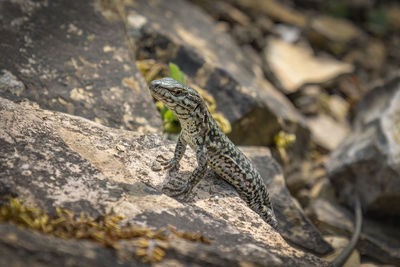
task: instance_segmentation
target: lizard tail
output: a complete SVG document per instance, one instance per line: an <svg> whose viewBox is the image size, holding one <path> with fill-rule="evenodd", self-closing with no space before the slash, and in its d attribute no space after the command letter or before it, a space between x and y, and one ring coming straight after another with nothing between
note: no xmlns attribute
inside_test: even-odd
<svg viewBox="0 0 400 267"><path fill-rule="evenodd" d="M359 197L356 193L355 196L355 218L356 216L355 223L355 230L351 239L349 243L342 251L333 261L332 263L333 265L338 267L343 266L343 265L349 257L351 254L356 245L360 235L362 226L362 213L360 201Z"/></svg>

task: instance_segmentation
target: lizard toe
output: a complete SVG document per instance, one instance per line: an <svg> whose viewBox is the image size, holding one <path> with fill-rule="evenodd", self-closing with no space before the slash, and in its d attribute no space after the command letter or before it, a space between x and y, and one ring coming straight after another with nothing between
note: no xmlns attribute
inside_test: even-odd
<svg viewBox="0 0 400 267"><path fill-rule="evenodd" d="M191 190L191 186L187 183L184 184L180 186L169 184L168 184L163 187L163 191L168 191L168 195L172 197L180 196L184 196L185 199L189 194Z"/></svg>

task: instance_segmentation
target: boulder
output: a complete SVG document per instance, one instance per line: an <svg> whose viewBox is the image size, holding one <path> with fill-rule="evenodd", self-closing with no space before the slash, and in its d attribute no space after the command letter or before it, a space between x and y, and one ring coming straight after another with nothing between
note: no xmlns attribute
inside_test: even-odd
<svg viewBox="0 0 400 267"><path fill-rule="evenodd" d="M77 214L83 212L94 217L112 213L126 217L127 222L158 229L169 224L180 230L200 233L212 240L210 245L179 240L171 241L165 259L188 265L242 265L246 263L263 266L301 266L308 265L329 266L329 264L310 254L290 246L284 239L245 204L231 186L211 173L198 184L189 200L179 201L161 193L162 186L171 179L188 178L195 164L195 154L189 149L182 160L180 172L166 172L155 161L157 154L172 156L175 145L154 134L146 134L107 127L85 119L58 112L44 110L26 101L19 105L0 97L0 195L11 195L24 200L26 204L40 208L53 214L56 207L65 208ZM318 233L308 222L301 210L287 192L279 166L267 153L265 149L245 151L256 164L268 184L284 236L291 240L296 240L290 237L292 232L303 234L297 240L308 239L308 245L315 240L314 247L325 246ZM33 254L43 255L41 248L51 257L60 257L53 262L62 262L73 253L72 261L82 258L82 262L88 262L86 253L74 251L88 243L84 241L69 241L58 246L60 242L55 238L34 238L34 234L2 224L0 231L11 233L0 238L0 252L9 253L8 247L12 247L22 255ZM91 255L91 262L101 261L103 248L89 244L89 249L98 251ZM299 226L303 227L303 231L293 231ZM111 266L105 261L98 266ZM111 252L107 252L110 257L115 258ZM62 250L66 245L70 249ZM11 263L13 258L8 256Z"/></svg>
<svg viewBox="0 0 400 267"><path fill-rule="evenodd" d="M313 37L320 40L326 37L326 41L331 41L329 42L348 44L353 41L361 37L363 33L358 27L351 22L345 19L332 17L325 15L319 15L312 19L310 23L310 31L313 31L313 34L318 35Z"/></svg>
<svg viewBox="0 0 400 267"><path fill-rule="evenodd" d="M25 98L38 103L41 107L84 117L111 127L151 132L157 132L161 127L161 122L144 79L129 56L128 46L124 43L125 35L123 24L109 21L95 8L95 1L70 1L64 0L27 2L26 1L0 1L0 96L17 101Z"/></svg>
<svg viewBox="0 0 400 267"><path fill-rule="evenodd" d="M400 75L397 75L387 82L371 90L358 105L352 131L332 154L327 164L327 171L339 197L351 206L355 192L360 196L364 210L371 214L389 216L400 215L400 174Z"/></svg>
<svg viewBox="0 0 400 267"><path fill-rule="evenodd" d="M336 121L331 117L327 115L322 114L320 115L307 118L307 122L310 128L312 134L313 140L317 145L328 151L334 150L346 137L348 133L346 126Z"/></svg>
<svg viewBox="0 0 400 267"><path fill-rule="evenodd" d="M319 84L327 82L336 78L341 75L352 73L354 69L353 65L336 60L331 58L314 56L312 49L303 45L288 43L274 37L269 37L264 52L265 72L274 83L278 87L286 94L294 93L303 86L309 84Z"/></svg>
<svg viewBox="0 0 400 267"><path fill-rule="evenodd" d="M39 234L28 230L24 230L10 224L0 223L0 255L2 260L1 264L4 266L36 266L40 267L49 266L91 266L95 267L118 266L148 266L137 259L131 259L131 262L118 258L113 250L106 248L99 244L88 241L83 241L67 240Z"/></svg>
<svg viewBox="0 0 400 267"><path fill-rule="evenodd" d="M273 0L229 0L244 9L246 9L256 14L263 14L278 22L289 24L302 28L306 27L308 20L307 16L301 12L279 1Z"/></svg>

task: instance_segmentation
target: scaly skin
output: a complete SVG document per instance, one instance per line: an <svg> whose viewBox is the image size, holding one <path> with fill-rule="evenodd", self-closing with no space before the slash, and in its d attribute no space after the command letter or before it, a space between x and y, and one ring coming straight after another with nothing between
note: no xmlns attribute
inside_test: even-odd
<svg viewBox="0 0 400 267"><path fill-rule="evenodd" d="M175 150L174 157L170 160L162 163L168 168L178 169L180 161L188 144L196 153L198 165L191 175L187 182L182 187L164 187L172 192L171 196L188 195L196 184L204 177L208 166L217 174L230 184L234 186L240 196L248 205L253 210L257 213L269 224L276 229L278 229L278 225L269 196L267 189L260 175L248 159L228 138L220 129L211 115L206 106L205 102L198 92L193 89L170 78L164 78L160 80L155 80L150 83L150 89L153 96L158 100L164 103L178 118L181 124L182 129Z"/></svg>

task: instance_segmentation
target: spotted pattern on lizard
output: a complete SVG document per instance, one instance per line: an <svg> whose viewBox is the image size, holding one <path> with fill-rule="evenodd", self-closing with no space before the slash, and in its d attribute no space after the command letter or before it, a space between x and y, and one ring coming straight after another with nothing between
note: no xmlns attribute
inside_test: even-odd
<svg viewBox="0 0 400 267"><path fill-rule="evenodd" d="M197 91L171 78L164 78L160 80L155 80L150 83L150 90L153 96L158 100L164 103L178 118L181 124L182 130L179 136L173 159L161 162L167 168L178 169L180 160L185 152L187 144L195 151L198 165L195 169L186 183L181 186L166 186L163 188L171 191L170 196L188 195L194 187L205 175L207 168L210 167L215 173L233 186L242 198L252 210L259 214L266 222L276 229L278 229L278 225L266 186L263 181L261 176L249 160L229 139L220 129L208 110L205 102Z"/></svg>

